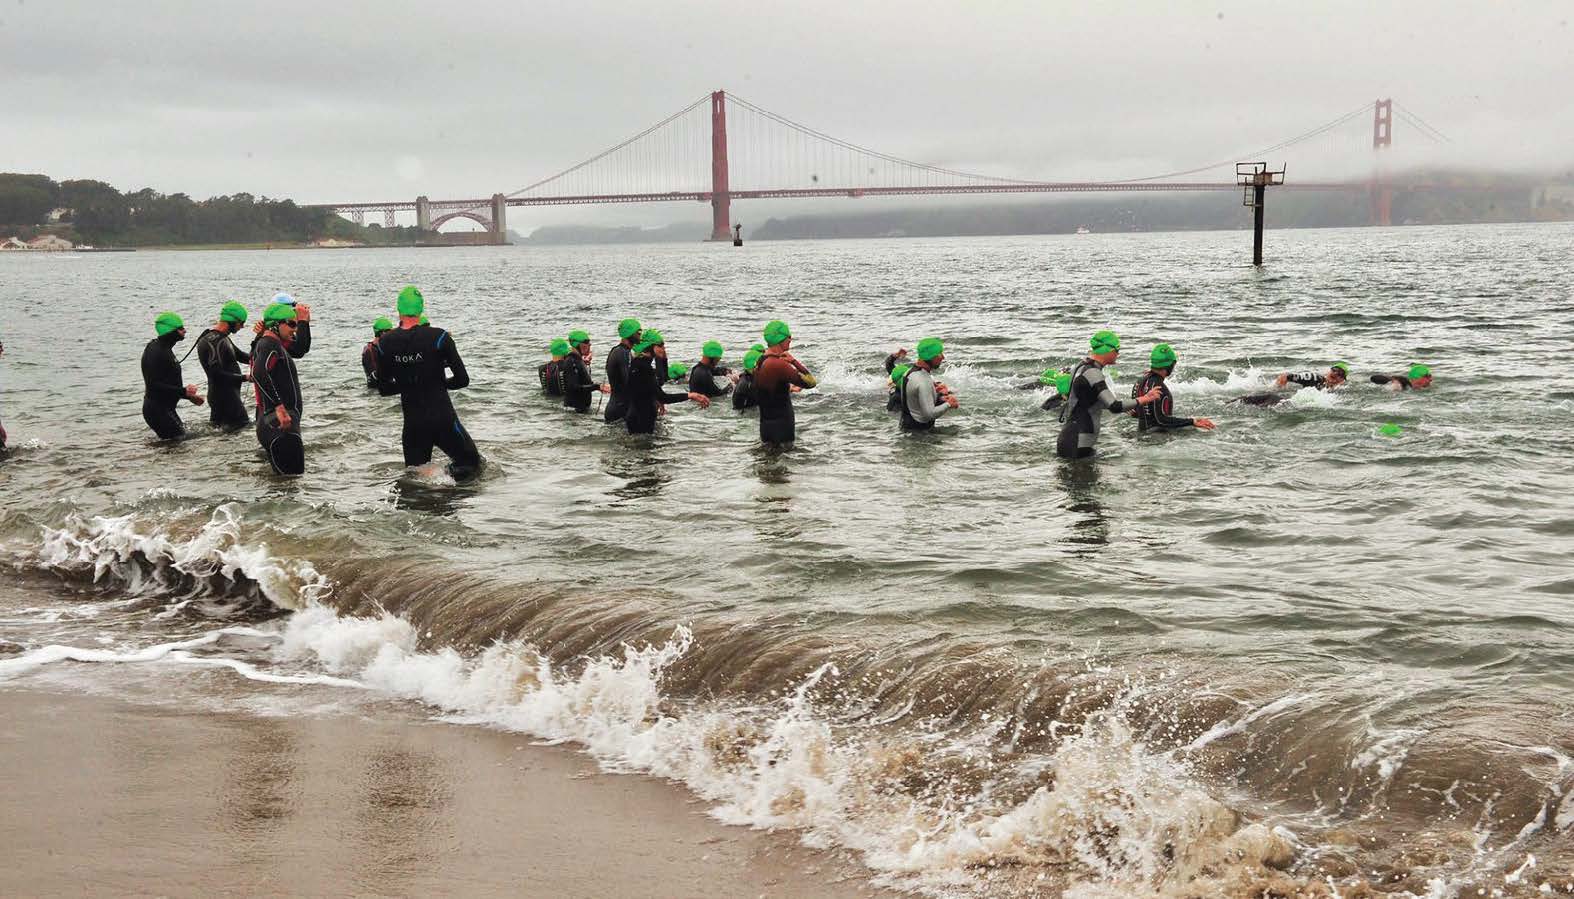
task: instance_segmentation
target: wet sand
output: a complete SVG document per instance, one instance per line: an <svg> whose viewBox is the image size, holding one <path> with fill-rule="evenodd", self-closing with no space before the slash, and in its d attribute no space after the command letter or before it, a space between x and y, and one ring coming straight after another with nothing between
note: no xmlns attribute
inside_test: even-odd
<svg viewBox="0 0 1574 899"><path fill-rule="evenodd" d="M802 848L793 836L726 827L706 817L704 807L674 785L645 777L604 775L585 757L567 748L533 746L521 736L447 724L347 717L262 717L239 714L193 713L90 696L5 690L0 696L0 895L421 895L597 897L894 897L870 886L853 860Z"/></svg>

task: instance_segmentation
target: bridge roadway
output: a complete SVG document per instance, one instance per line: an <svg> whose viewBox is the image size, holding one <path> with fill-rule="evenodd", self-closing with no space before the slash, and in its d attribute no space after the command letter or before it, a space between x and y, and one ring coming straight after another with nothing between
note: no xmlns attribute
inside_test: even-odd
<svg viewBox="0 0 1574 899"><path fill-rule="evenodd" d="M1009 193L1220 191L1242 189L1237 182L1052 182L1021 184L848 188L796 188L728 191L731 200L920 195L951 195ZM506 205L514 207L686 201L708 203L714 198L711 191L673 191L657 193L630 193L591 195L512 197L505 198ZM417 201L308 204L310 208L329 208L340 213L359 211L404 211L417 209ZM1367 191L1372 186L1367 182L1291 182L1275 189ZM491 198L453 200L430 200L429 205L432 210L453 210L486 209L492 202Z"/></svg>

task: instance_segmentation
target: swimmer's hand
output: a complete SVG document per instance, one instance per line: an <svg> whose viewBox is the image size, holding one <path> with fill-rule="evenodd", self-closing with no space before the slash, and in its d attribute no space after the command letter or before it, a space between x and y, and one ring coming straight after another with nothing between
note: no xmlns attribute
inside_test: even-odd
<svg viewBox="0 0 1574 899"><path fill-rule="evenodd" d="M198 392L198 388L194 385L186 385L186 396L193 404L200 405L204 404L204 399Z"/></svg>
<svg viewBox="0 0 1574 899"><path fill-rule="evenodd" d="M711 405L711 401L709 397L697 392L690 392L688 395L689 400L698 404L701 409L706 409Z"/></svg>
<svg viewBox="0 0 1574 899"><path fill-rule="evenodd" d="M800 368L804 387L811 389L817 386L818 382L816 378L805 370Z"/></svg>
<svg viewBox="0 0 1574 899"><path fill-rule="evenodd" d="M297 322L309 322L311 319L311 310L310 306L304 303L298 303L295 307L297 315Z"/></svg>
<svg viewBox="0 0 1574 899"><path fill-rule="evenodd" d="M1214 430L1216 427L1215 423L1210 419L1202 417L1194 418L1194 425L1199 428L1205 430Z"/></svg>
<svg viewBox="0 0 1574 899"><path fill-rule="evenodd" d="M1155 388L1138 398L1138 403L1144 405L1149 404L1161 398L1162 394L1160 388Z"/></svg>
<svg viewBox="0 0 1574 899"><path fill-rule="evenodd" d="M599 387L599 391L604 394L610 394L611 389L609 384L600 384Z"/></svg>
<svg viewBox="0 0 1574 899"><path fill-rule="evenodd" d="M959 406L959 401L955 394L947 393L944 398L948 406L952 409L957 409Z"/></svg>
<svg viewBox="0 0 1574 899"><path fill-rule="evenodd" d="M1276 386L1282 388L1287 386L1288 382L1288 373L1281 373L1276 379Z"/></svg>
<svg viewBox="0 0 1574 899"><path fill-rule="evenodd" d="M275 411L280 429L287 430L291 427L293 421L287 408L281 404L276 407Z"/></svg>

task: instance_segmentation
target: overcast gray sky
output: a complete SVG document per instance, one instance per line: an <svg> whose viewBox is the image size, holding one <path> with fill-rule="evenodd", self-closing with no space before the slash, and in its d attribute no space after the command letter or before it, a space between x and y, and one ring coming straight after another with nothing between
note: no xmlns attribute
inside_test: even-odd
<svg viewBox="0 0 1574 899"><path fill-rule="evenodd" d="M1217 160L1292 136L1375 98L1391 96L1452 138L1451 157L1519 166L1574 166L1574 2L1047 2L647 2L401 2L357 0L88 3L65 0L0 0L0 168L204 196L243 191L310 202L483 195L511 190L585 158L719 87L831 134L904 157L1022 177L1131 177ZM1399 123L1395 143L1418 143Z"/></svg>

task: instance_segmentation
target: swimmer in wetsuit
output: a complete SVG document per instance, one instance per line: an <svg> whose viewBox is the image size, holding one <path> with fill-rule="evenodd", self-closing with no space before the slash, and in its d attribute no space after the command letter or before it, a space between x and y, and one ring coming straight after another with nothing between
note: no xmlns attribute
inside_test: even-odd
<svg viewBox="0 0 1574 899"><path fill-rule="evenodd" d="M144 420L161 440L181 439L187 434L176 409L178 403L184 400L200 405L204 402L195 385L183 384L180 364L173 354L174 344L184 339L186 333L182 318L173 312L162 312L155 318L154 327L157 336L146 345L140 363L145 389L142 408Z"/></svg>
<svg viewBox="0 0 1574 899"><path fill-rule="evenodd" d="M1165 342L1155 346L1150 354L1150 368L1132 390L1132 397L1136 398L1156 388L1161 394L1157 401L1139 407L1133 411L1138 421L1139 431L1168 431L1191 427L1212 431L1216 426L1210 419L1177 417L1173 415L1173 397L1166 383L1167 377L1171 375L1177 362L1177 357L1172 347Z"/></svg>
<svg viewBox="0 0 1574 899"><path fill-rule="evenodd" d="M300 424L303 406L299 380L291 348L303 325L299 320L299 308L275 302L265 309L261 322L263 330L252 346L250 373L254 389L256 422L255 431L260 446L277 474L291 476L304 474L304 448L300 433Z"/></svg>
<svg viewBox="0 0 1574 899"><path fill-rule="evenodd" d="M230 301L222 307L218 321L200 335L195 345L198 360L207 376L210 422L217 427L233 430L245 427L250 421L240 396L241 385L249 380L249 375L242 372L241 363L249 363L251 357L234 346L230 335L241 330L247 319L247 310L240 302Z"/></svg>
<svg viewBox="0 0 1574 899"><path fill-rule="evenodd" d="M760 411L760 434L762 442L769 446L783 446L795 441L795 417L791 397L793 387L808 389L817 386L817 380L790 352L792 337L786 322L775 320L764 326L763 335L767 348L757 367L755 378L755 392Z"/></svg>
<svg viewBox="0 0 1574 899"><path fill-rule="evenodd" d="M1311 388L1319 390L1334 390L1344 386L1348 381L1350 366L1344 362L1334 362L1325 374L1320 374L1310 371L1280 373L1276 379L1276 387L1283 388L1292 384L1302 388ZM1233 402L1264 407L1276 405L1292 394L1266 392L1237 397Z"/></svg>
<svg viewBox="0 0 1574 899"><path fill-rule="evenodd" d="M1432 384L1432 375L1429 367L1422 364L1414 364L1409 369L1406 375L1375 374L1371 376L1371 383L1385 387L1390 390L1397 391L1427 389Z"/></svg>
<svg viewBox="0 0 1574 899"><path fill-rule="evenodd" d="M618 331L621 342L609 352L605 365L606 382L609 386L610 397L603 414L605 422L609 424L620 421L626 413L628 402L626 394L626 388L634 345L640 338L642 329L638 320L627 318L619 322Z"/></svg>
<svg viewBox="0 0 1574 899"><path fill-rule="evenodd" d="M447 469L457 482L476 476L483 463L473 440L461 424L448 393L469 386L468 374L450 334L446 330L419 323L424 309L424 297L414 285L405 287L398 296L399 328L386 334L379 343L377 373L380 393L385 396L399 395L403 417L402 444L404 463L408 466L421 466L430 462L434 445L451 459Z"/></svg>
<svg viewBox="0 0 1574 899"><path fill-rule="evenodd" d="M755 385L755 375L758 364L763 355L764 349L763 344L755 344L743 357L743 371L736 382L732 396L734 409L741 412L758 406Z"/></svg>
<svg viewBox="0 0 1574 899"><path fill-rule="evenodd" d="M682 363L670 363L667 367L664 374L660 374L665 383L684 383L689 376L690 372L688 367Z"/></svg>
<svg viewBox="0 0 1574 899"><path fill-rule="evenodd" d="M590 375L589 364L592 358L591 342L588 333L582 330L574 330L569 333L567 340L571 351L565 356L561 366L563 389L563 402L565 407L581 413L588 412L593 394L597 392L610 393L610 387L593 381Z"/></svg>
<svg viewBox="0 0 1574 899"><path fill-rule="evenodd" d="M943 343L938 338L928 337L919 341L916 347L918 361L911 365L898 366L892 373L898 393L902 430L918 431L931 430L939 417L960 406L956 395L943 385L937 385L931 374L945 362Z"/></svg>
<svg viewBox="0 0 1574 899"><path fill-rule="evenodd" d="M368 389L376 389L378 385L376 371L377 348L382 335L392 330L394 325L387 317L379 317L372 325L374 338L363 347L361 359Z"/></svg>
<svg viewBox="0 0 1574 899"><path fill-rule="evenodd" d="M548 396L564 396L562 374L563 361L571 352L569 342L561 337L551 341L548 351L550 360L538 367L538 377L544 394Z"/></svg>
<svg viewBox="0 0 1574 899"><path fill-rule="evenodd" d="M1161 393L1155 388L1133 400L1121 401L1114 396L1104 375L1104 367L1113 363L1119 354L1119 339L1113 332L1105 330L1097 333L1090 338L1090 355L1073 368L1068 402L1061 412L1062 428L1056 446L1057 455L1066 459L1080 459L1093 457L1101 424L1101 411L1120 414L1159 400Z"/></svg>
<svg viewBox="0 0 1574 899"><path fill-rule="evenodd" d="M721 365L724 349L719 341L711 340L703 344L701 359L689 373L688 382L690 390L713 399L726 395L734 389L736 377L731 370Z"/></svg>
<svg viewBox="0 0 1574 899"><path fill-rule="evenodd" d="M647 330L642 333L640 341L633 349L627 385L628 406L623 418L628 434L648 434L653 432L662 406L691 400L706 409L710 404L710 398L696 392L668 393L663 388L656 360L665 358L664 337L656 330Z"/></svg>

